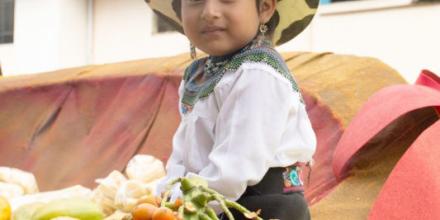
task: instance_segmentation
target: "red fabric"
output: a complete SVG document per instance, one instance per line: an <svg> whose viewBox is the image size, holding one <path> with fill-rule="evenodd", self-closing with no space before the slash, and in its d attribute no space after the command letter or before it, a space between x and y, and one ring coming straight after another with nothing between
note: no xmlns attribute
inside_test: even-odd
<svg viewBox="0 0 440 220"><path fill-rule="evenodd" d="M437 165L440 157L440 121L438 121L423 132L409 148L396 165L386 181L371 210L369 217L370 220L389 219L440 219L440 196L440 166ZM440 78L433 73L427 70L423 70L417 79L416 84L432 91L439 100L440 96ZM419 94L418 99L430 101L430 94ZM435 108L438 113L440 113L440 105L438 100L431 103Z"/></svg>
<svg viewBox="0 0 440 220"><path fill-rule="evenodd" d="M96 178L107 176L112 170L123 170L129 159L135 154L139 152L151 154L165 160L170 152L171 138L179 120L176 98L178 83L181 77L152 75L97 78L73 81L41 87L26 87L0 92L0 124L0 156L1 166L10 166L33 172L35 174L41 190L57 189L77 184L88 186L93 186Z"/></svg>
<svg viewBox="0 0 440 220"><path fill-rule="evenodd" d="M343 179L347 174L347 172L350 167L351 158L373 137L394 120L408 112L425 107L436 106L440 106L440 93L435 90L422 86L397 85L385 88L374 94L360 110L349 125L339 141L334 154L333 167L334 173L338 179Z"/></svg>
<svg viewBox="0 0 440 220"><path fill-rule="evenodd" d="M422 70L416 82L417 85L423 85L437 90L440 91L440 77L428 70Z"/></svg>
<svg viewBox="0 0 440 220"><path fill-rule="evenodd" d="M440 120L422 133L398 162L383 187L369 215L369 220L398 219L400 220L405 219L440 219L440 167L438 163L440 156Z"/></svg>
<svg viewBox="0 0 440 220"><path fill-rule="evenodd" d="M155 116L154 122L150 128L145 128L148 135L143 143L136 153L145 154L151 154L165 162L167 161L171 152L172 144L172 137L180 122L180 116L178 110L178 93L177 91L182 77L170 76L165 77L167 83L163 86L163 95L161 99L161 103L159 107Z"/></svg>
<svg viewBox="0 0 440 220"><path fill-rule="evenodd" d="M76 184L93 186L96 178L103 177L113 170L123 170L129 159L136 153L144 153L153 155L164 161L168 159L171 149L171 140L180 120L177 108L177 89L182 77L162 74L162 76L148 74L140 76L111 77L87 79L45 86L18 88L0 92L0 123L6 126L0 127L0 165L20 168L34 173L42 190L56 189ZM313 172L304 174L307 189L306 196L310 202L323 197L323 193L337 184L331 169L332 159L331 155L343 131L343 127L327 107L308 94L304 94L309 114L318 139L317 151L315 155L316 164Z"/></svg>
<svg viewBox="0 0 440 220"><path fill-rule="evenodd" d="M313 165L313 171L304 166L303 170L306 172L301 172L305 185L305 196L308 202L312 204L318 201L327 194L328 191L338 184L332 170L333 157L332 156L338 141L344 131L342 123L333 115L328 107L319 102L313 97L304 92L303 92L308 114L317 138L317 145L314 157L315 162Z"/></svg>
<svg viewBox="0 0 440 220"><path fill-rule="evenodd" d="M16 88L0 92L0 123L5 126L0 126L0 166L10 166L33 172L42 190L56 189L76 184L94 186L94 179L105 176L113 170L123 170L129 159L137 153L151 154L165 162L168 158L171 150L171 140L180 120L177 107L178 95L177 91L181 78L180 76L162 74L161 76L148 74L139 76L108 77L79 80L45 86ZM322 193L337 184L331 170L332 159L331 155L343 131L342 125L332 114L328 107L319 103L309 94L304 94L309 114L318 139L315 168L313 172L305 174L307 192L306 195L309 201L322 197Z"/></svg>
<svg viewBox="0 0 440 220"><path fill-rule="evenodd" d="M423 85L429 87L438 91L440 91L440 77L428 70L422 70L416 82L417 85ZM436 107L436 110L439 115L440 115L440 107Z"/></svg>

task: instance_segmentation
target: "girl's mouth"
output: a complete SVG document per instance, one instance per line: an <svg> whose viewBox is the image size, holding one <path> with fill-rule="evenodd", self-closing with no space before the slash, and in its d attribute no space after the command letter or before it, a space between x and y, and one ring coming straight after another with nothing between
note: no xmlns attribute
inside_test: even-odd
<svg viewBox="0 0 440 220"><path fill-rule="evenodd" d="M217 34L222 32L226 29L218 26L207 26L203 28L202 27L201 33L204 34Z"/></svg>

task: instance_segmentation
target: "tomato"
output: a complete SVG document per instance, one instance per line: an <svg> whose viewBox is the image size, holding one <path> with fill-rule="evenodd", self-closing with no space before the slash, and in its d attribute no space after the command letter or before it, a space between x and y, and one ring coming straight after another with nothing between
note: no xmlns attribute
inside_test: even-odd
<svg viewBox="0 0 440 220"><path fill-rule="evenodd" d="M154 212L152 220L177 220L177 218L173 211L165 207L161 207Z"/></svg>
<svg viewBox="0 0 440 220"><path fill-rule="evenodd" d="M134 208L132 212L133 220L151 220L153 219L153 215L158 209L159 208L154 205L149 203L142 203Z"/></svg>

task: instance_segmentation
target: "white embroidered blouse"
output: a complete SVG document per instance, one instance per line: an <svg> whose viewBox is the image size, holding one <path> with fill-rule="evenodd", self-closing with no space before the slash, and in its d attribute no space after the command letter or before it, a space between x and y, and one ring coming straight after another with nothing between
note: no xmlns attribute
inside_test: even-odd
<svg viewBox="0 0 440 220"><path fill-rule="evenodd" d="M298 162L310 162L316 146L316 138L300 94L292 89L291 82L271 66L263 62L243 62L236 71L226 71L211 93L206 97L197 101L192 110L181 115L181 122L173 138L173 150L166 166L168 180L184 176L198 176L208 181L209 187L224 195L227 199L236 200L245 192L247 186L256 185L271 167L286 167ZM179 96L181 99L184 88L183 79L179 89Z"/></svg>

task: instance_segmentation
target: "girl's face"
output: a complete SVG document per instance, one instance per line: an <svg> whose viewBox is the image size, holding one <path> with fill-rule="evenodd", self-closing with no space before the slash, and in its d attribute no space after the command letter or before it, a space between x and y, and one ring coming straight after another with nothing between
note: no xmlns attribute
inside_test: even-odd
<svg viewBox="0 0 440 220"><path fill-rule="evenodd" d="M185 34L196 47L210 55L219 56L232 53L243 47L253 39L257 34L260 23L265 23L270 19L262 18L261 13L258 13L256 0L182 0L182 23Z"/></svg>

